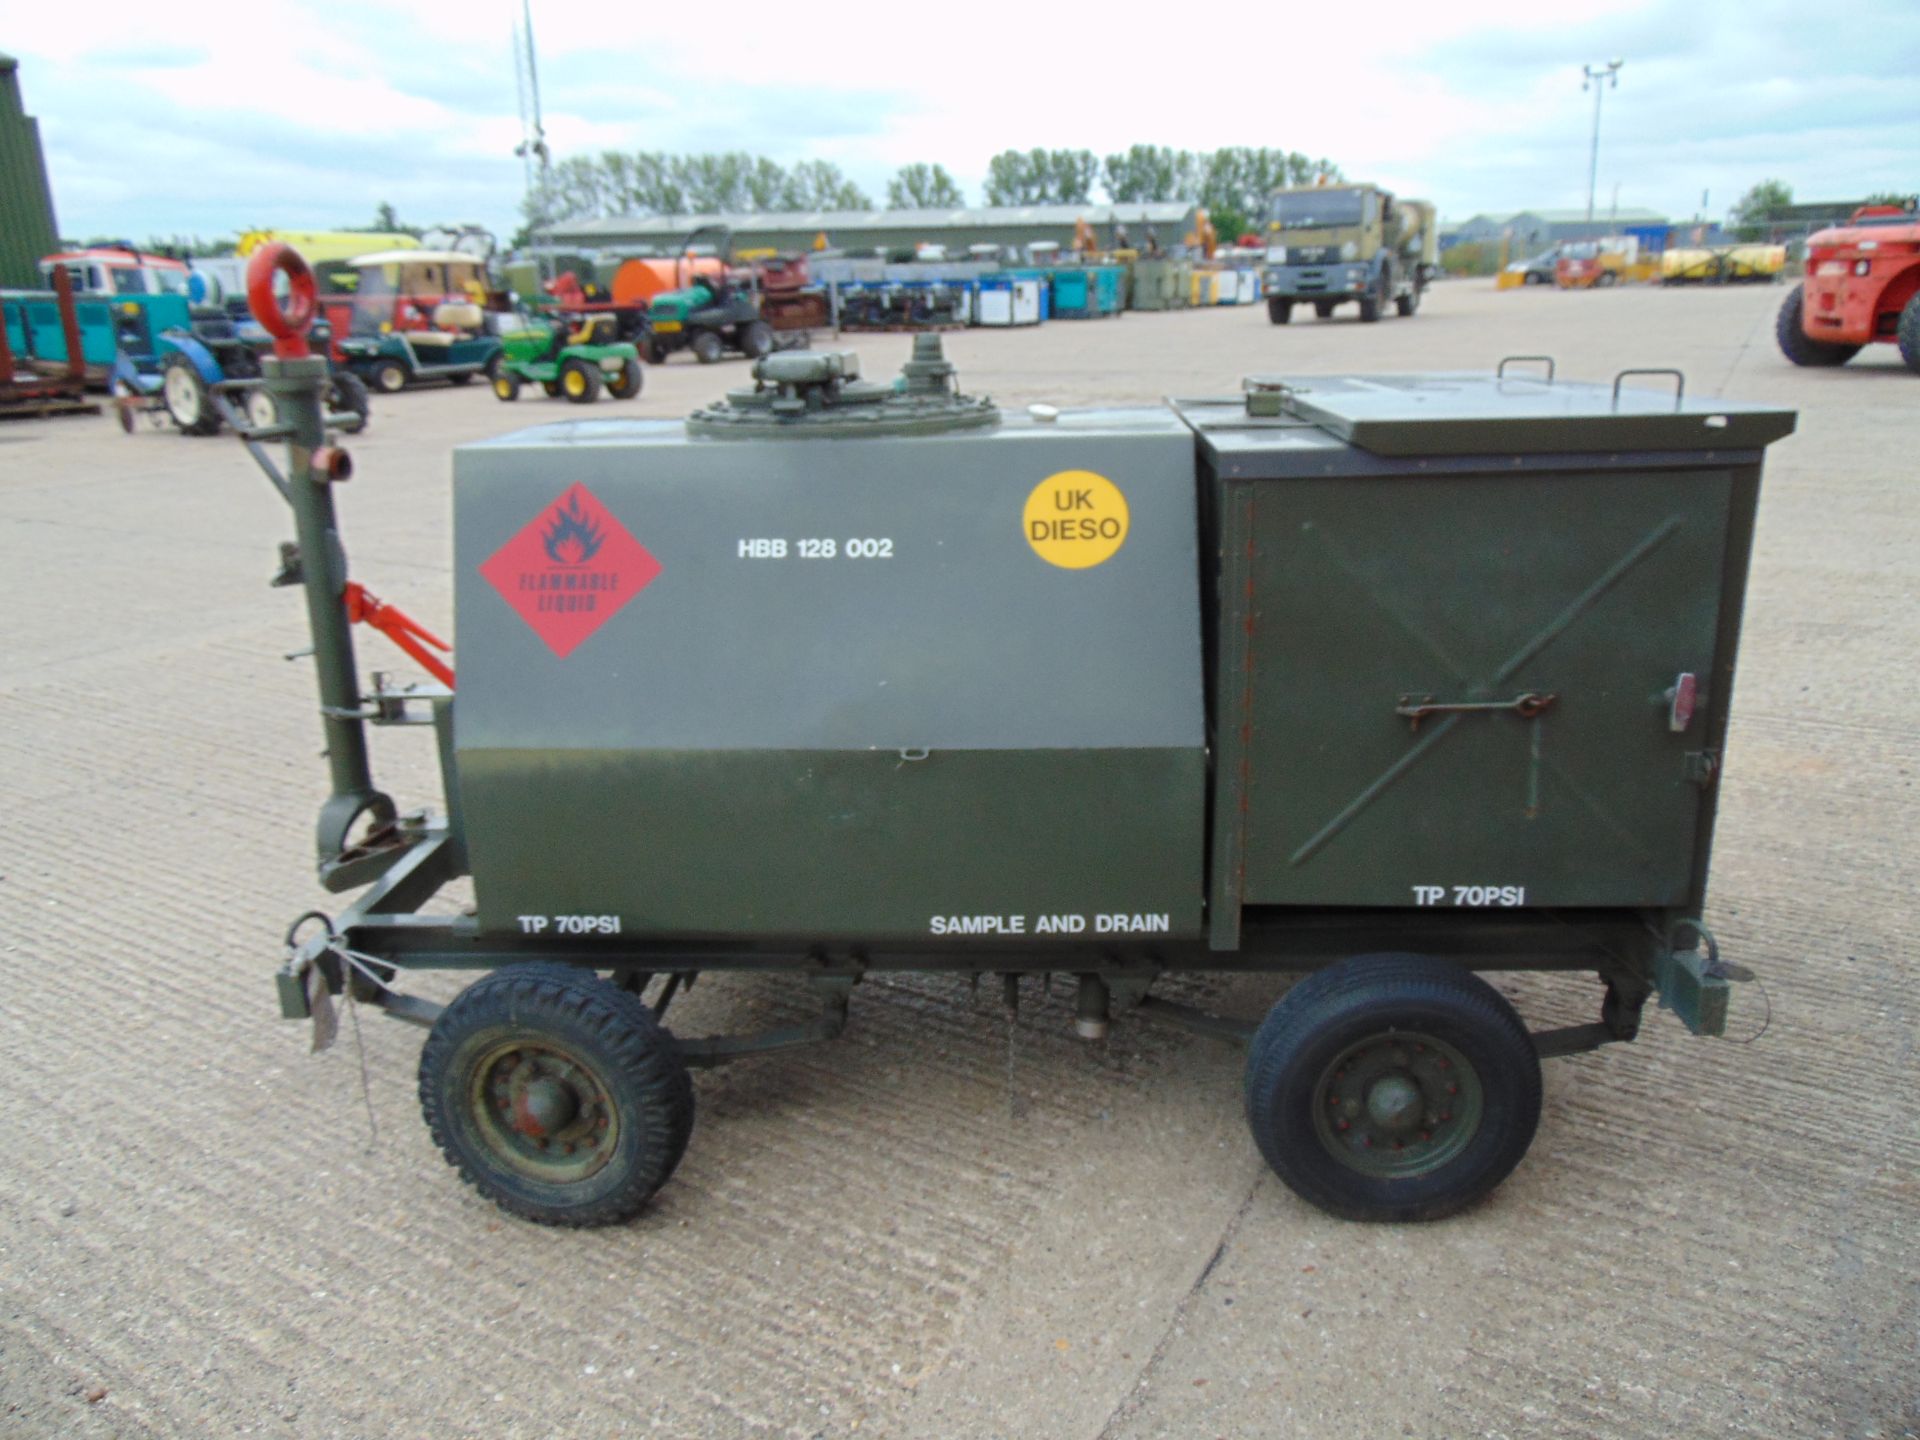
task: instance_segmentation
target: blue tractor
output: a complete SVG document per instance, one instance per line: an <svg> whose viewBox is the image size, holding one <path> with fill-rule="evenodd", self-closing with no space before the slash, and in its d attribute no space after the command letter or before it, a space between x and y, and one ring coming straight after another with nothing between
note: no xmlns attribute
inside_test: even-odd
<svg viewBox="0 0 1920 1440"><path fill-rule="evenodd" d="M163 414L184 434L212 435L227 418L257 430L277 423L273 396L261 386L260 356L271 342L252 318L213 306L192 307L184 295L151 294L116 297L113 306L117 350L108 385L119 404L123 426L131 430L135 411ZM368 417L369 403L366 386L350 372L335 369L327 398L331 411Z"/></svg>

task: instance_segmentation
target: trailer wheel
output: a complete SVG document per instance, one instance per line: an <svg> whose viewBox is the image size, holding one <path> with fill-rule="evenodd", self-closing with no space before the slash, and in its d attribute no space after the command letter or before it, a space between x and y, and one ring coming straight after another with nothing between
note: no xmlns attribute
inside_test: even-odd
<svg viewBox="0 0 1920 1440"><path fill-rule="evenodd" d="M644 381L644 373L640 363L636 358L623 362L616 378L609 379L606 384L608 394L616 399L628 399L640 394Z"/></svg>
<svg viewBox="0 0 1920 1440"><path fill-rule="evenodd" d="M677 1168L692 1132L695 1103L690 1079L671 1038L642 1000L587 971L554 964L522 963L491 973L464 990L435 1021L420 1058L419 1086L423 1114L433 1139L464 1180L508 1212L542 1224L579 1227L618 1223L637 1214Z"/></svg>
<svg viewBox="0 0 1920 1440"><path fill-rule="evenodd" d="M1920 294L1908 300L1901 313L1896 334L1898 350L1909 369L1920 373Z"/></svg>
<svg viewBox="0 0 1920 1440"><path fill-rule="evenodd" d="M1283 325L1290 322L1292 307L1292 302L1288 300L1269 297L1267 305L1270 323L1277 325Z"/></svg>
<svg viewBox="0 0 1920 1440"><path fill-rule="evenodd" d="M409 374L407 366L398 360L388 359L379 362L374 368L372 378L375 386L384 393L391 394L404 390L408 382Z"/></svg>
<svg viewBox="0 0 1920 1440"><path fill-rule="evenodd" d="M185 354L175 351L168 354L162 368L161 392L168 415L179 430L188 435L212 435L220 429L221 417L212 400L211 391L190 358Z"/></svg>
<svg viewBox="0 0 1920 1440"><path fill-rule="evenodd" d="M1431 1220L1459 1211L1489 1193L1514 1169L1532 1142L1542 1102L1539 1063L1531 1038L1509 1003L1483 980L1448 962L1410 954L1360 956L1300 980L1274 1007L1250 1044L1246 1077L1247 1120L1262 1154L1279 1178L1307 1202L1342 1218L1375 1221Z"/></svg>
<svg viewBox="0 0 1920 1440"><path fill-rule="evenodd" d="M1806 367L1824 367L1844 364L1859 352L1860 346L1819 341L1805 334L1803 315L1803 285L1796 284L1783 303L1776 319L1776 340L1783 354L1795 365Z"/></svg>
<svg viewBox="0 0 1920 1440"><path fill-rule="evenodd" d="M724 352L724 343L718 333L708 330L701 330L694 335L690 343L690 347L699 363L710 364L720 360Z"/></svg>
<svg viewBox="0 0 1920 1440"><path fill-rule="evenodd" d="M559 387L567 402L578 404L589 404L598 400L602 388L601 373L597 365L590 365L576 357L563 361L558 378Z"/></svg>

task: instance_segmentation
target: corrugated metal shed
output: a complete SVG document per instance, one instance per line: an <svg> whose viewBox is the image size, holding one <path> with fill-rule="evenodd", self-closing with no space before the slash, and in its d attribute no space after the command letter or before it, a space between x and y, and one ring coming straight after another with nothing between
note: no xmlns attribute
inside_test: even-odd
<svg viewBox="0 0 1920 1440"><path fill-rule="evenodd" d="M1107 242L1113 223L1126 225L1135 244L1144 241L1147 226L1152 226L1162 247L1180 243L1193 223L1195 207L1189 204L1133 202L1022 206L858 211L775 212L625 217L558 222L541 233L549 246L599 250L667 247L699 226L717 224L730 227L737 248L811 249L817 236L825 234L830 245L842 249L897 248L928 241L958 248L973 244L1021 245L1047 240L1070 245L1076 221L1084 217Z"/></svg>
<svg viewBox="0 0 1920 1440"><path fill-rule="evenodd" d="M18 80L18 62L11 56L0 54L0 288L33 288L38 286L37 259L57 249L57 230L36 120L26 115Z"/></svg>

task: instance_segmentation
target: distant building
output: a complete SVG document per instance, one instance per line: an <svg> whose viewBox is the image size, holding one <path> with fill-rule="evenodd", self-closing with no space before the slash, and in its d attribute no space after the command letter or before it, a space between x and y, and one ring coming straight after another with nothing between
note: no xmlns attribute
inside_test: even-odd
<svg viewBox="0 0 1920 1440"><path fill-rule="evenodd" d="M39 287L38 259L59 249L53 206L36 120L26 114L18 79L18 62L10 55L0 54L0 288L30 289Z"/></svg>
<svg viewBox="0 0 1920 1440"><path fill-rule="evenodd" d="M860 211L776 212L609 218L558 222L538 232L535 242L548 251L585 252L665 253L698 226L718 224L731 228L735 248L810 252L823 234L829 248L845 251L898 250L929 243L944 246L949 255L964 255L970 245L1020 246L1049 241L1070 249L1077 220L1086 219L1102 245L1113 244L1115 224L1125 227L1127 243L1144 249L1151 233L1163 250L1181 244L1194 225L1196 209L1192 204L1132 202L1021 206Z"/></svg>
<svg viewBox="0 0 1920 1440"><path fill-rule="evenodd" d="M1447 243L1497 243L1509 236L1512 258L1525 258L1562 242L1619 234L1638 234L1652 248L1663 248L1656 242L1672 225L1667 217L1656 212L1636 207L1597 210L1590 223L1585 210L1534 210L1502 214L1480 214L1455 227L1445 238Z"/></svg>

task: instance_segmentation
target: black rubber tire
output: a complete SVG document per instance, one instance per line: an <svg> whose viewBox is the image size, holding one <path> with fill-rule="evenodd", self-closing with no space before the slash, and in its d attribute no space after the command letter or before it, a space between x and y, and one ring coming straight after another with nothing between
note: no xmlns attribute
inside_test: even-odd
<svg viewBox="0 0 1920 1440"><path fill-rule="evenodd" d="M1361 298L1359 302L1359 318L1364 323L1376 323L1385 311L1389 292L1384 274L1381 282L1373 292Z"/></svg>
<svg viewBox="0 0 1920 1440"><path fill-rule="evenodd" d="M724 353L724 342L718 333L708 330L696 332L690 342L690 348L700 364L711 364L721 359Z"/></svg>
<svg viewBox="0 0 1920 1440"><path fill-rule="evenodd" d="M1616 283L1618 278L1615 273L1609 270L1602 270L1598 275L1594 283L1597 288L1610 288Z"/></svg>
<svg viewBox="0 0 1920 1440"><path fill-rule="evenodd" d="M740 349L750 359L758 359L772 352L775 343L772 329L763 321L756 320L742 327L739 332Z"/></svg>
<svg viewBox="0 0 1920 1440"><path fill-rule="evenodd" d="M568 403L585 405L595 403L599 398L602 387L602 377L599 367L575 357L562 362L558 378L561 391ZM572 377L580 376L580 384L577 392L572 383Z"/></svg>
<svg viewBox="0 0 1920 1440"><path fill-rule="evenodd" d="M560 398L561 390L558 380L540 382L544 394L549 398Z"/></svg>
<svg viewBox="0 0 1920 1440"><path fill-rule="evenodd" d="M372 377L374 386L384 393L393 394L405 389L410 379L410 374L405 364L395 359L384 359L373 367Z"/></svg>
<svg viewBox="0 0 1920 1440"><path fill-rule="evenodd" d="M644 384L644 369L636 358L623 363L617 379L607 379L606 384L607 393L614 399L630 399L640 394Z"/></svg>
<svg viewBox="0 0 1920 1440"><path fill-rule="evenodd" d="M661 365L665 363L670 352L665 345L657 341L650 340L644 348L644 353L648 364Z"/></svg>
<svg viewBox="0 0 1920 1440"><path fill-rule="evenodd" d="M1276 1003L1250 1044L1246 1074L1247 1119L1261 1153L1278 1177L1301 1198L1331 1214L1351 1220L1394 1222L1433 1220L1457 1212L1485 1196L1510 1174L1532 1143L1542 1105L1539 1059L1524 1024L1503 996L1475 975L1447 961L1403 953L1359 956L1303 978ZM1392 1031L1413 1031L1450 1045L1473 1066L1482 1093L1480 1120L1459 1152L1424 1174L1390 1178L1368 1174L1342 1161L1318 1135L1314 1118L1315 1097L1325 1069L1355 1044Z"/></svg>
<svg viewBox="0 0 1920 1440"><path fill-rule="evenodd" d="M212 392L188 355L175 351L168 354L162 366L160 391L166 413L182 434L205 436L217 433L223 424L220 414L213 402ZM197 404L190 407L176 405L173 391L177 388L183 392L189 389L197 396Z"/></svg>
<svg viewBox="0 0 1920 1440"><path fill-rule="evenodd" d="M518 375L510 371L502 370L495 375L491 383L496 398L504 402L518 401L522 381Z"/></svg>
<svg viewBox="0 0 1920 1440"><path fill-rule="evenodd" d="M1814 340L1805 333L1803 318L1803 285L1796 284L1783 302L1776 319L1776 341L1783 354L1795 365L1806 367L1828 367L1844 364L1859 352L1860 347Z"/></svg>
<svg viewBox="0 0 1920 1440"><path fill-rule="evenodd" d="M358 415L364 424L370 419L370 394L364 382L352 372L343 369L335 371L331 377L327 399L328 408L335 413Z"/></svg>
<svg viewBox="0 0 1920 1440"><path fill-rule="evenodd" d="M1532 286L1545 285L1549 283L1548 278L1536 272L1529 271L1523 273L1523 285Z"/></svg>
<svg viewBox="0 0 1920 1440"><path fill-rule="evenodd" d="M1920 294L1916 294L1903 307L1897 326L1896 336L1898 352L1910 370L1920 374Z"/></svg>
<svg viewBox="0 0 1920 1440"><path fill-rule="evenodd" d="M1290 323L1293 301L1283 299L1269 298L1267 304L1270 323L1277 325L1283 325Z"/></svg>
<svg viewBox="0 0 1920 1440"><path fill-rule="evenodd" d="M420 1057L419 1091L423 1115L434 1142L466 1182L508 1212L537 1223L575 1228L613 1224L632 1218L673 1174L684 1154L693 1129L696 1102L689 1074L672 1041L643 1000L588 971L557 964L521 963L491 973L464 990L435 1021ZM471 1101L475 1069L504 1038L560 1048L594 1073L618 1119L619 1137L605 1165L584 1179L561 1184L526 1175L497 1157L476 1128Z"/></svg>
<svg viewBox="0 0 1920 1440"><path fill-rule="evenodd" d="M478 372L471 370L462 370L448 373L446 377L451 386L464 386L469 384Z"/></svg>
<svg viewBox="0 0 1920 1440"><path fill-rule="evenodd" d="M1336 309L1336 303L1329 300L1313 301L1313 307L1316 317L1323 320L1331 318L1334 314Z"/></svg>
<svg viewBox="0 0 1920 1440"><path fill-rule="evenodd" d="M1409 317L1415 314L1419 308L1420 298L1420 290L1416 287L1404 295L1395 297L1396 313L1402 317Z"/></svg>

